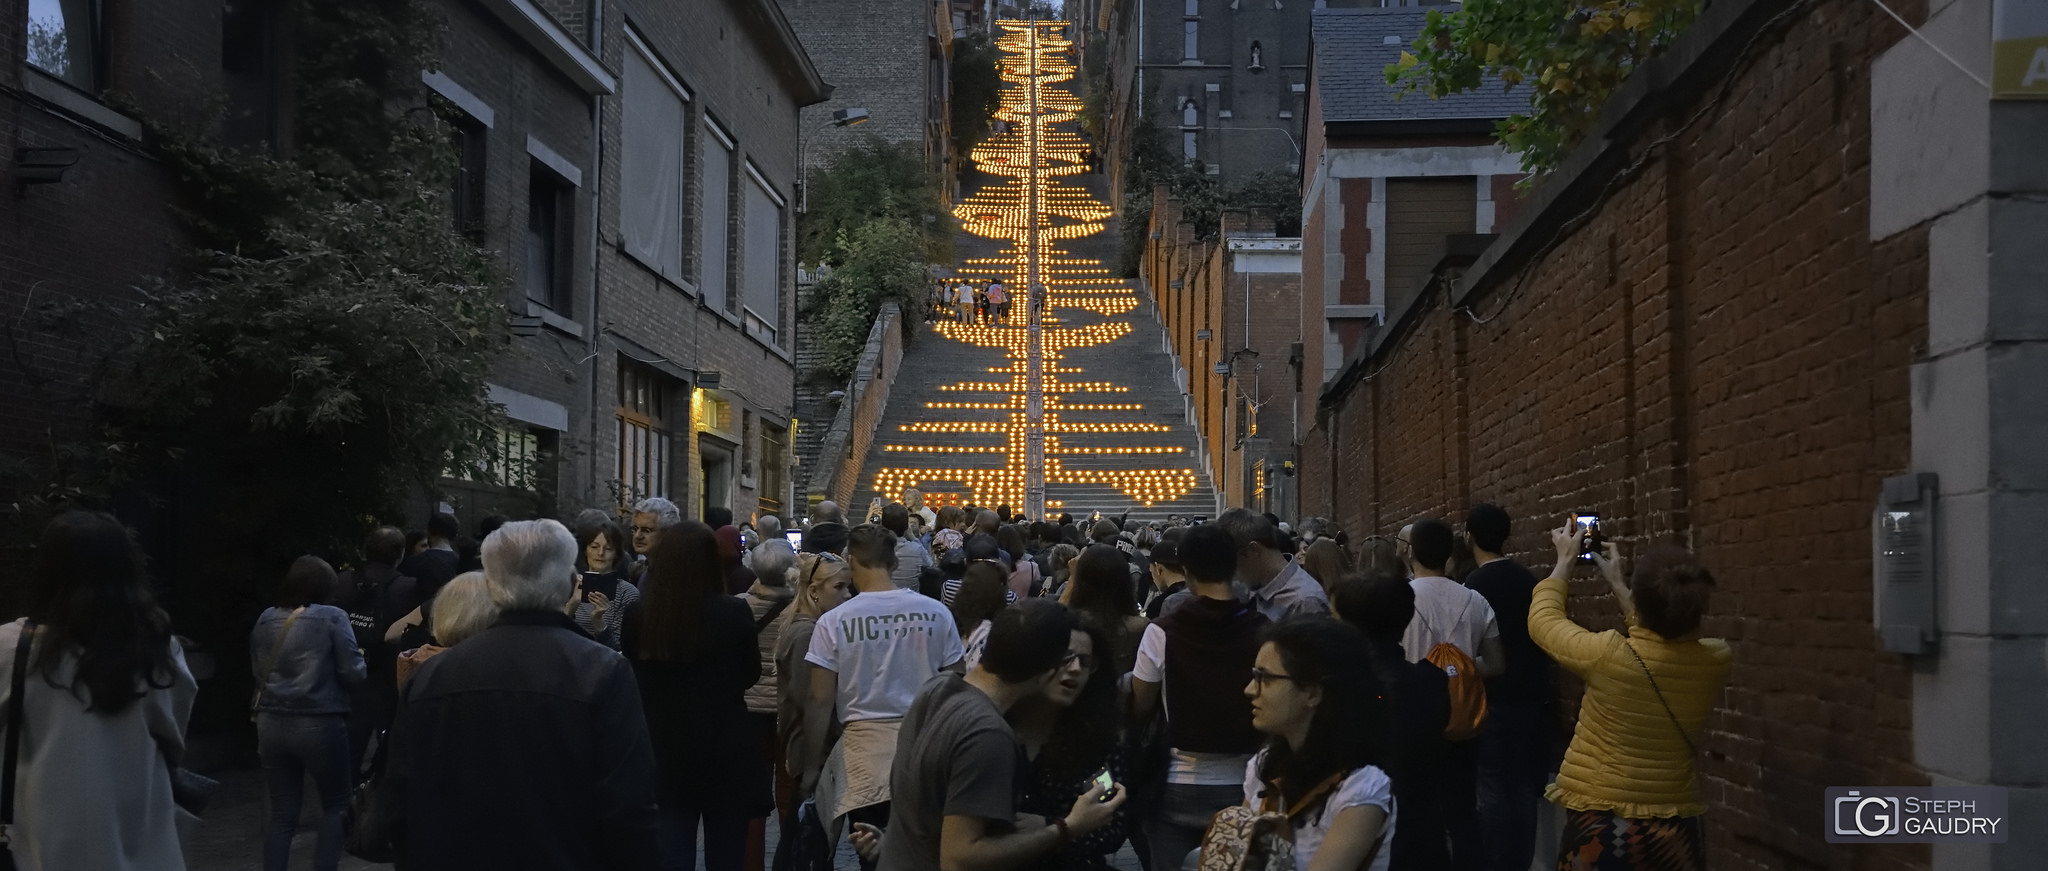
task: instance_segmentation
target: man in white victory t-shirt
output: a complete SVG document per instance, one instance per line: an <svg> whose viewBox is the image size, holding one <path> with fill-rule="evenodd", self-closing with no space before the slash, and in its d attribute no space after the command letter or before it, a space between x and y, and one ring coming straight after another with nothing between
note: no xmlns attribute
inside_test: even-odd
<svg viewBox="0 0 2048 871"><path fill-rule="evenodd" d="M900 724L927 679L962 660L963 650L954 620L945 606L913 589L899 589L890 578L896 559L896 536L881 525L863 524L850 531L846 552L851 565L856 596L821 616L804 659L812 666L810 694L805 704L804 743L801 755L801 792L816 797L820 817L829 822L843 816L880 827L887 825L890 775ZM835 716L844 730L827 757L826 739Z"/></svg>

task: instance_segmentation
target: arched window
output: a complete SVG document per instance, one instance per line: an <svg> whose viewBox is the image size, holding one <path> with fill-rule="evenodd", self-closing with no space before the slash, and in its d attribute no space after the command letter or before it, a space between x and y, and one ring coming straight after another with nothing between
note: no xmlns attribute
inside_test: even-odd
<svg viewBox="0 0 2048 871"><path fill-rule="evenodd" d="M1184 101L1182 108L1182 127L1200 127L1200 108L1192 98Z"/></svg>

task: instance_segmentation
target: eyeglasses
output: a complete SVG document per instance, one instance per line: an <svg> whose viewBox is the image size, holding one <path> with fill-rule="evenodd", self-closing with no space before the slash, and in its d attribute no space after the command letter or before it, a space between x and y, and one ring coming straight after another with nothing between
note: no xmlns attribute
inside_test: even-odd
<svg viewBox="0 0 2048 871"><path fill-rule="evenodd" d="M1061 662L1061 669L1068 665L1078 663L1082 671L1092 673L1096 668L1097 663L1094 655L1069 651Z"/></svg>
<svg viewBox="0 0 2048 871"><path fill-rule="evenodd" d="M1262 692L1270 684L1277 681L1293 681L1293 676L1268 672L1260 668L1254 667L1251 671L1251 678L1259 687Z"/></svg>

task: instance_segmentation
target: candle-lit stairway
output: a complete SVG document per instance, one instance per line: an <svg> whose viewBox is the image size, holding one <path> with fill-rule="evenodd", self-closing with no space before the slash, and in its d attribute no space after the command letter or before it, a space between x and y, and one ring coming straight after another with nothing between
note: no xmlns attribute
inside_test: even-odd
<svg viewBox="0 0 2048 871"><path fill-rule="evenodd" d="M1044 413L1047 513L1122 513L1143 519L1215 513L1215 495L1201 467L1197 444L1152 305L1130 282L1113 278L1105 262L1114 254L1101 176L1086 173L1072 119L1078 103L1071 90L1072 69L1065 43L1047 26L1032 39L1031 25L1016 21L998 44L1006 54L1003 117L1010 128L974 150L976 166L995 177L955 209L963 227L960 272L978 284L997 277L1016 293L1007 320L998 324L960 324L948 318L925 326L905 354L873 449L865 459L856 508L878 496L894 500L905 487L918 487L932 504L1023 505L1025 486L1026 390L1030 313L1024 292L1029 247L1035 233L1048 304L1039 316Z"/></svg>

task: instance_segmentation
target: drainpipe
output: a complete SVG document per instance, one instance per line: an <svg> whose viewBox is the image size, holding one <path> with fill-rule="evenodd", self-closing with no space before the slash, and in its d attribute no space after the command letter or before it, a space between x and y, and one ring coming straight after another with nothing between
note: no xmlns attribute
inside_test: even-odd
<svg viewBox="0 0 2048 871"><path fill-rule="evenodd" d="M592 187L590 229L592 264L592 303L588 321L590 354L586 359L584 376L590 387L590 404L586 423L591 450L586 450L586 489L582 499L586 504L594 504L598 485L597 445L600 395L597 375L604 361L600 360L604 322L601 315L603 297L601 259L602 181L604 168L603 115L604 95L595 95L592 104L593 161L592 178L596 180ZM590 0L591 16L591 49L602 62L604 0Z"/></svg>

